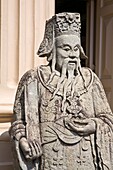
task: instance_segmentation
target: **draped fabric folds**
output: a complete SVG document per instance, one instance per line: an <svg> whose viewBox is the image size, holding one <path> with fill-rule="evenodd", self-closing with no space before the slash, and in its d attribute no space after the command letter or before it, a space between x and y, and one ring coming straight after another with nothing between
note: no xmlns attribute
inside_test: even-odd
<svg viewBox="0 0 113 170"><path fill-rule="evenodd" d="M53 82L57 84L58 76L54 77L47 90L46 81L50 75L50 69L45 67L43 68L37 68L28 72L24 75L20 81L17 92L14 107L14 122L22 121L25 126L25 135L28 140L37 140L42 146L42 150L47 156L45 147L50 145L48 143L54 143L59 140L61 145L66 146L64 145L70 146L70 143L74 147L79 145L80 141L83 140L84 136L83 137L75 135L75 133L71 133L68 129L66 130L65 126L62 120L60 122L59 119L53 123L52 117L49 121L49 115L46 119L47 113L44 113L46 109L45 108L46 103L43 103L43 99L49 98L50 99L55 89L52 84ZM91 160L95 170L113 170L113 115L108 103L106 96L100 81L94 73L88 69L82 68L82 72L88 86L88 90L84 92L81 86L78 84L78 89L75 89L79 92L81 104L87 113L87 117L95 122L96 126L96 130L95 134L91 134L86 141L90 143L90 149L89 151L92 156ZM19 146L19 141L14 138L14 136L11 136L12 143L15 160L15 169L24 170L49 170L46 168L44 169L44 165L45 161L43 161L43 156L38 159L31 161L27 161L24 156ZM45 133L44 127L49 127L48 133L49 132L51 133L50 138ZM80 75L78 79L78 83L83 81ZM53 107L50 100L49 105L54 108L54 100L53 102ZM58 96L61 100L62 97L59 92L57 99L58 101ZM56 125L59 124L62 126L59 133L59 126ZM74 159L69 158L73 165ZM44 143L46 137L48 141ZM42 73L39 76L38 72ZM72 169L76 170L77 168L74 169L72 165ZM68 141L67 135L70 139ZM67 170L69 170L67 164ZM45 78L42 76L46 75ZM91 76L93 78L91 81ZM44 120L47 119L47 122ZM43 121L43 117L45 118ZM12 131L12 129L9 130Z"/></svg>

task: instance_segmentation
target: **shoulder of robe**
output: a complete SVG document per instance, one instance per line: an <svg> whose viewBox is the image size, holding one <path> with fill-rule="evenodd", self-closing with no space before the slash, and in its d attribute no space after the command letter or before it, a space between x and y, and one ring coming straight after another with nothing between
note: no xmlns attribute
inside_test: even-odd
<svg viewBox="0 0 113 170"><path fill-rule="evenodd" d="M87 87L93 86L97 86L103 88L102 82L101 82L99 78L90 68L84 67L83 67L81 71L85 80Z"/></svg>
<svg viewBox="0 0 113 170"><path fill-rule="evenodd" d="M34 81L38 81L38 79L37 72L38 68L33 68L35 69L32 69L26 72L21 78L19 82L16 94L17 97L18 95L21 96L21 94L24 89L24 87Z"/></svg>
<svg viewBox="0 0 113 170"><path fill-rule="evenodd" d="M33 68L35 69L32 69L28 71L22 76L20 80L19 85L26 85L36 80L38 80L38 77L37 72L38 68Z"/></svg>
<svg viewBox="0 0 113 170"><path fill-rule="evenodd" d="M89 88L92 84L93 83L95 74L90 68L86 67L82 67L81 70L82 75L86 84L87 88Z"/></svg>

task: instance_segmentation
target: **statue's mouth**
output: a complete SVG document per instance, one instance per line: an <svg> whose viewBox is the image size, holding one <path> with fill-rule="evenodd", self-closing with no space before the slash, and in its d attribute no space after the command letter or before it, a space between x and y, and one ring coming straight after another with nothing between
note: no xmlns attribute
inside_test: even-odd
<svg viewBox="0 0 113 170"><path fill-rule="evenodd" d="M75 63L77 61L72 61L74 60L70 61L68 62L70 63Z"/></svg>
<svg viewBox="0 0 113 170"><path fill-rule="evenodd" d="M77 61L75 60L69 60L69 62L67 63L72 64L77 64Z"/></svg>

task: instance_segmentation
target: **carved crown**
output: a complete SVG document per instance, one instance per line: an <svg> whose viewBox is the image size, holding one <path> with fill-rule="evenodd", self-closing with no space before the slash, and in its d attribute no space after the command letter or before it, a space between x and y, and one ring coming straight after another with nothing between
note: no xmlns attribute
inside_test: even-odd
<svg viewBox="0 0 113 170"><path fill-rule="evenodd" d="M55 28L54 26L55 32L55 37L57 37L64 34L74 34L78 36L80 39L80 31L81 27L80 18L80 14L78 13L58 13L60 14L56 14L55 17Z"/></svg>

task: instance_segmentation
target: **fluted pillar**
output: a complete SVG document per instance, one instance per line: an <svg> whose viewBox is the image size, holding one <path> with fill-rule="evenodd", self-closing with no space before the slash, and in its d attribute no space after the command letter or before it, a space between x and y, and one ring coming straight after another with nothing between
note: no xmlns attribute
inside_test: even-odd
<svg viewBox="0 0 113 170"><path fill-rule="evenodd" d="M0 69L0 122L7 122L11 121L14 99L15 94L18 82L21 76L28 70L40 64L45 62L45 60L41 59L36 55L39 45L43 38L46 19L50 18L54 13L54 0L1 0L1 40Z"/></svg>
<svg viewBox="0 0 113 170"><path fill-rule="evenodd" d="M11 148L9 140L8 131L12 119L13 109L13 105L16 91L19 80L22 75L28 70L38 65L43 64L46 60L41 60L36 54L40 43L43 37L45 25L45 20L51 17L54 13L54 0L1 0L0 2L1 14L0 19L1 17L0 38L0 169L13 170L13 166Z"/></svg>

